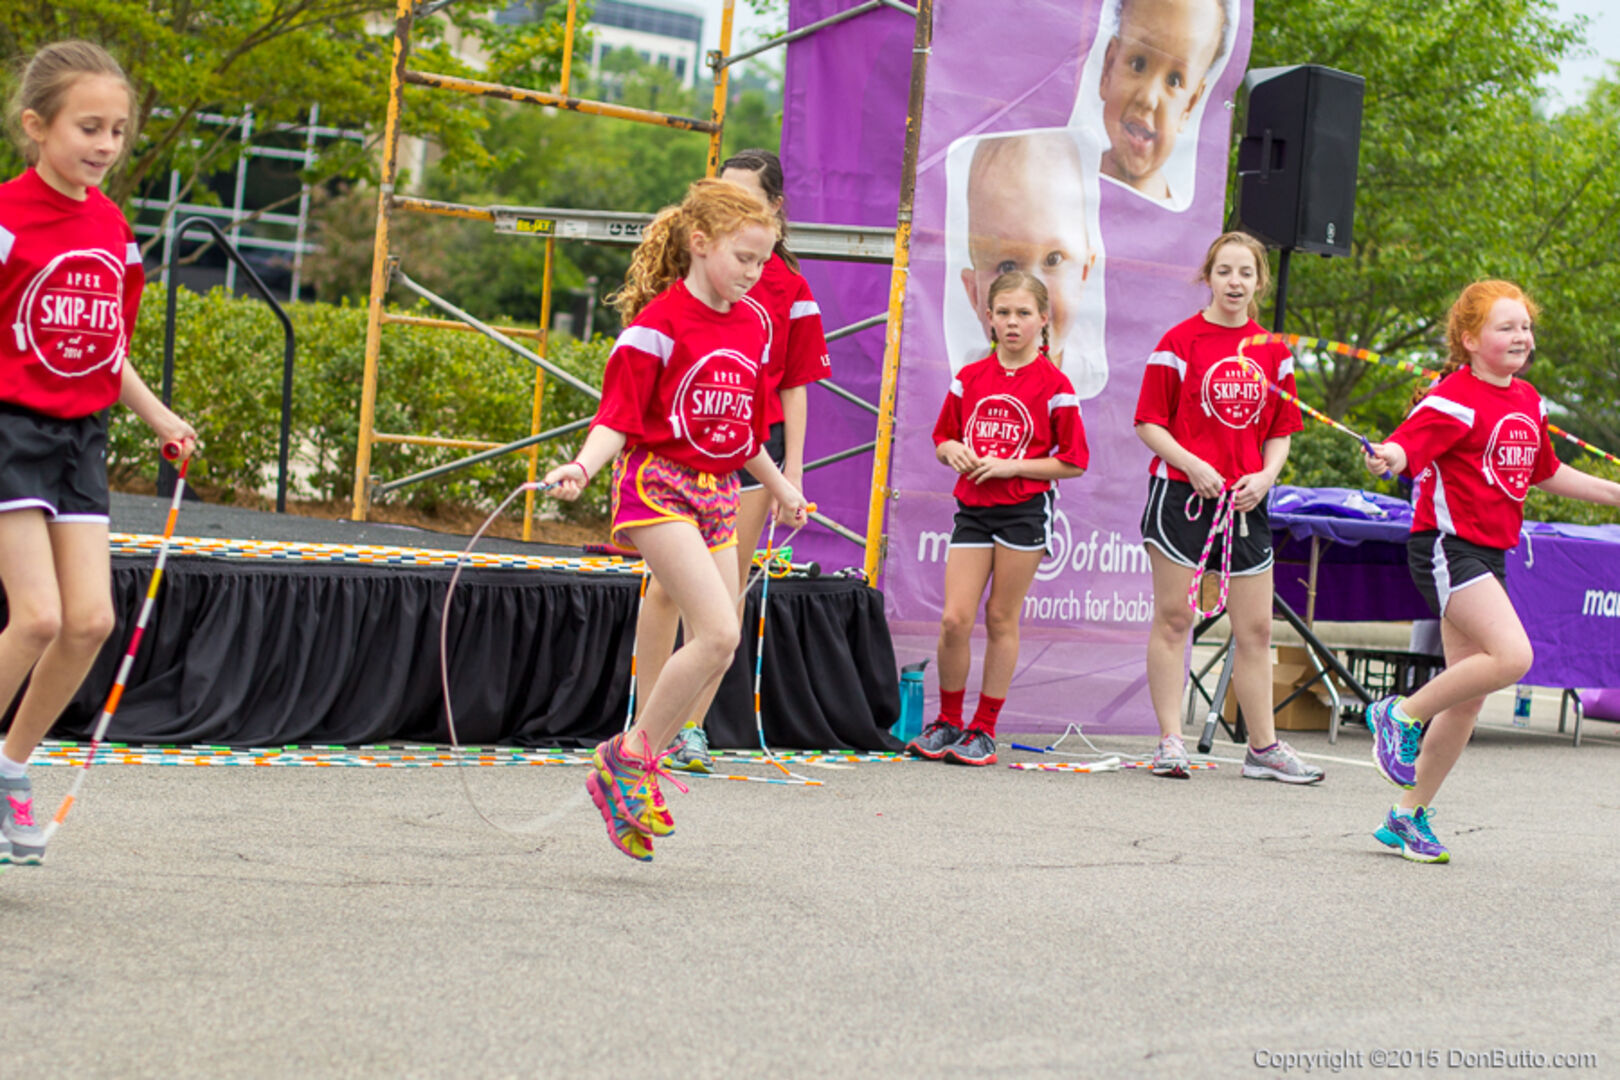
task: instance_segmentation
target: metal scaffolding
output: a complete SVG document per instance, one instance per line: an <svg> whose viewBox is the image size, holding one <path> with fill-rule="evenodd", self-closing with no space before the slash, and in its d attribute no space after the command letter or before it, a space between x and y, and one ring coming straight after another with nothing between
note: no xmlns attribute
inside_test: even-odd
<svg viewBox="0 0 1620 1080"><path fill-rule="evenodd" d="M709 142L706 175L714 176L720 164L729 66L844 20L887 7L915 16L918 23L898 229L796 223L792 230L794 251L803 257L894 264L888 310L826 334L830 341L882 324L887 326L881 402L875 405L825 379L817 385L879 417L875 440L807 463L807 471L876 449L872 502L865 535L816 513L814 520L865 550L868 577L875 580L882 549L883 505L886 501L901 313L909 251L911 193L914 187L922 76L931 29L932 0L924 0L914 9L898 0L872 0L737 55L729 55L735 0L725 0L718 48L705 58L715 77L710 119L703 120L570 96L577 0L568 2L561 75L554 94L408 68L413 23L441 9L448 0L397 0L369 303L353 502L353 519L366 520L374 496L514 452L527 451L529 481L537 477L540 443L585 427L584 420L541 431L540 421L547 374L599 399L600 393L546 359L552 300L553 259L557 240L635 245L652 214L542 207L480 206L441 202L396 193L403 87L414 85L707 134ZM475 439L377 432L375 426L382 327L391 325L479 332L536 367L529 437L505 444ZM408 278L390 251L390 225L395 210L431 214L489 223L501 234L545 239L539 327L491 327ZM386 483L370 474L372 449L377 442L468 449L481 452ZM396 283L450 316L444 320L392 314L383 310L387 292ZM534 493L525 502L524 539L532 536ZM517 337L537 342L533 351L517 342Z"/></svg>

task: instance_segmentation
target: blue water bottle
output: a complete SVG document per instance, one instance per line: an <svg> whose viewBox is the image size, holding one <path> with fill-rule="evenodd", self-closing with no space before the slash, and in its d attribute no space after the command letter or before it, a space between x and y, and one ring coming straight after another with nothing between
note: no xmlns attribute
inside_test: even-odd
<svg viewBox="0 0 1620 1080"><path fill-rule="evenodd" d="M905 744L921 734L924 705L924 670L928 661L926 660L901 668L900 692L900 717L890 730L894 737Z"/></svg>

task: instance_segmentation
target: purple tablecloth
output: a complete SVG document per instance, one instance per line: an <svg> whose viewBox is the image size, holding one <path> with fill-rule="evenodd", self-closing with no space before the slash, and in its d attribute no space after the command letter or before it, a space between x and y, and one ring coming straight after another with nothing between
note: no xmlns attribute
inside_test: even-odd
<svg viewBox="0 0 1620 1080"><path fill-rule="evenodd" d="M1272 494L1271 514L1277 553L1275 592L1303 616L1306 610L1306 586L1312 537L1320 543L1315 618L1338 621L1398 621L1434 617L1411 582L1406 566L1405 543L1410 527L1411 508L1386 496L1335 489L1276 488ZM1507 556L1507 590L1535 649L1535 660L1525 681L1534 685L1567 687L1620 686L1620 527L1526 522L1522 541Z"/></svg>

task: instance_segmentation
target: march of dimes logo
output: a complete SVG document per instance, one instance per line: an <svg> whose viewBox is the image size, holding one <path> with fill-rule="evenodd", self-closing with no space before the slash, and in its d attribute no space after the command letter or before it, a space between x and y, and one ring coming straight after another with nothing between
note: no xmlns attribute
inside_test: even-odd
<svg viewBox="0 0 1620 1080"><path fill-rule="evenodd" d="M704 455L718 459L729 458L753 448L753 398L760 365L740 351L722 348L705 355L683 376L675 394L670 421L675 433Z"/></svg>
<svg viewBox="0 0 1620 1080"><path fill-rule="evenodd" d="M12 329L18 350L31 353L51 372L65 378L83 377L110 365L117 372L127 351L127 331L123 318L122 297L125 268L121 261L106 251L82 250L62 253L37 274L24 291Z"/></svg>
<svg viewBox="0 0 1620 1080"><path fill-rule="evenodd" d="M1540 426L1525 413L1509 413L1501 418L1492 430L1483 457L1484 473L1487 479L1516 501L1523 502L1527 494L1541 442Z"/></svg>
<svg viewBox="0 0 1620 1080"><path fill-rule="evenodd" d="M1230 428L1241 429L1254 425L1265 406L1267 388L1262 372L1254 362L1237 355L1216 362L1207 370L1201 384L1201 400L1204 411Z"/></svg>

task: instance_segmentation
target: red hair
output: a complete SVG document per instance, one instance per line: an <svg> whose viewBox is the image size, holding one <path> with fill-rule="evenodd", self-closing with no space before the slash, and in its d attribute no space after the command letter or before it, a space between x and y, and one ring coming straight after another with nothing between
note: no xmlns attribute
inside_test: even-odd
<svg viewBox="0 0 1620 1080"><path fill-rule="evenodd" d="M1523 304L1532 320L1538 317L1540 308L1518 285L1505 280L1492 279L1477 281L1466 287L1452 305L1448 315L1446 332L1447 358L1439 372L1441 379L1470 364L1471 359L1463 340L1465 336L1479 337L1496 302L1500 300L1512 300ZM1439 379L1426 381L1413 393L1411 404L1415 406Z"/></svg>

